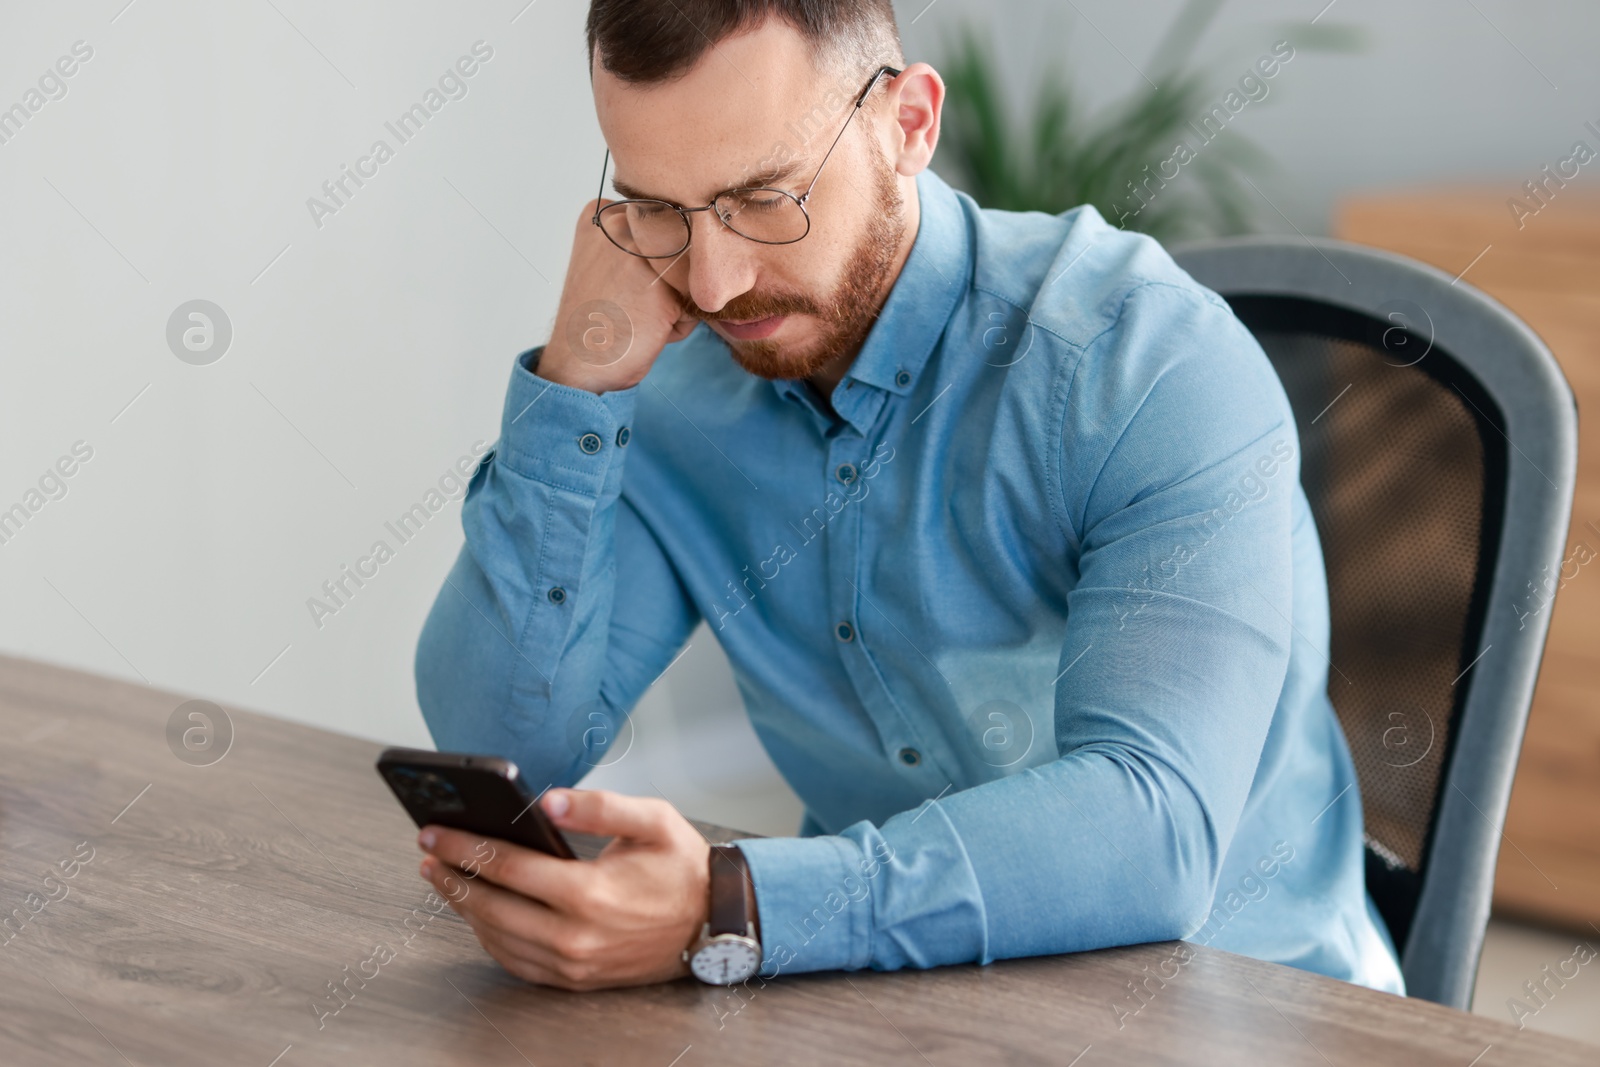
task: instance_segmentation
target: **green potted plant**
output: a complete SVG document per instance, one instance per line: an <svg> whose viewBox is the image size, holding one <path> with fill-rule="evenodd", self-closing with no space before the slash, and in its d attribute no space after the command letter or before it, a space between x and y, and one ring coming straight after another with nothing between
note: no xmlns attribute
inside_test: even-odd
<svg viewBox="0 0 1600 1067"><path fill-rule="evenodd" d="M1269 157L1228 122L1247 107L1261 107L1272 93L1272 82L1298 50L1354 50L1360 47L1359 33L1347 26L1301 24L1278 30L1283 49L1263 67L1241 64L1249 82L1236 73L1219 75L1216 63L1202 70L1190 64L1195 46L1225 0L1188 0L1171 23L1146 67L1148 75L1132 93L1091 113L1055 68L1042 79L1030 113L1015 125L999 91L994 50L988 36L962 24L947 41L941 72L947 87L939 170L984 207L1056 214L1083 203L1092 204L1109 223L1142 232L1163 240L1248 231L1263 199L1249 178L1272 169ZM1269 79L1261 71L1277 68Z"/></svg>

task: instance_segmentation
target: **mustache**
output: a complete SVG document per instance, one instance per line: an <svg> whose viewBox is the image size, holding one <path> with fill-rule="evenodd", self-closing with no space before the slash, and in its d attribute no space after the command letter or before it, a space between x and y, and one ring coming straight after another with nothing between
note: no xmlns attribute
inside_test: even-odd
<svg viewBox="0 0 1600 1067"><path fill-rule="evenodd" d="M705 312L686 294L679 293L679 301L684 313L706 322L728 321L743 322L781 315L815 313L815 306L810 301L798 296L778 295L767 297L756 297L746 294L729 302L718 312Z"/></svg>

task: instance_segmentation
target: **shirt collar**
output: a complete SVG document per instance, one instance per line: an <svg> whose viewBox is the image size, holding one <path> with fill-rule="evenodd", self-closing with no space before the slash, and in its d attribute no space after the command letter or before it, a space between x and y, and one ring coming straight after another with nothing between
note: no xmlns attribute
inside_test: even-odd
<svg viewBox="0 0 1600 1067"><path fill-rule="evenodd" d="M911 250L858 355L829 398L838 414L864 436L880 408L883 392L903 396L911 391L969 282L972 268L967 220L957 192L931 169L925 168L916 176L920 213L918 231ZM803 379L773 379L779 397L792 397L815 409L808 385Z"/></svg>

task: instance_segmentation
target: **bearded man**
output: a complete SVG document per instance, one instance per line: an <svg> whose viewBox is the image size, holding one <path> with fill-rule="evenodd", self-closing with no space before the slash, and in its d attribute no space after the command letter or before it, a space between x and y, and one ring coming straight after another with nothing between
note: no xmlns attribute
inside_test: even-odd
<svg viewBox="0 0 1600 1067"><path fill-rule="evenodd" d="M1183 938L1401 993L1393 944L1364 887L1361 803L1348 747L1327 696L1328 603L1320 544L1300 480L1297 427L1273 367L1224 301L1183 273L1154 240L1110 226L1088 205L1054 215L985 210L931 172L945 87L930 64L904 62L889 0L592 0L587 27L595 108L606 145L600 197L581 208L552 336L514 359L498 442L475 471L463 509L465 544L426 621L414 663L420 705L439 746L512 757L558 827L615 837L597 861L575 863L503 843L480 865L469 834L425 829L423 875L443 890L452 868L470 864L480 880L456 904L494 959L525 980L575 989L837 969L925 967ZM704 619L727 655L756 735L806 807L796 834L714 848L665 800L572 788L596 760L588 736L609 737Z"/></svg>

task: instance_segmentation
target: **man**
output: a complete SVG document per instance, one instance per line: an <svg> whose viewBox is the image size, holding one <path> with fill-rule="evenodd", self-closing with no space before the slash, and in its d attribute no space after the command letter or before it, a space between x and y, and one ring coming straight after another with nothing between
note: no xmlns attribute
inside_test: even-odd
<svg viewBox="0 0 1600 1067"><path fill-rule="evenodd" d="M1397 992L1403 989L1391 942L1363 887L1361 808L1347 746L1326 695L1328 618L1320 545L1301 485L1294 418L1267 358L1224 303L1178 269L1153 240L1112 228L1089 206L1061 214L986 212L927 169L937 143L944 84L927 63L904 64L887 0L593 0L588 23L594 97L621 204L602 198L583 207L552 338L515 360L498 442L474 475L462 514L467 541L426 622L415 661L419 702L439 746L513 757L559 827L617 836L595 863L569 863L499 842L481 865L469 834L425 830L423 874L446 892L455 866L481 875L456 905L496 960L527 980L578 989L656 982L693 972L710 981L821 969L918 967L1184 938ZM728 655L757 735L807 807L798 837L749 840L717 852L665 801L569 788L595 760L580 739L590 721L615 726L705 619Z"/></svg>

